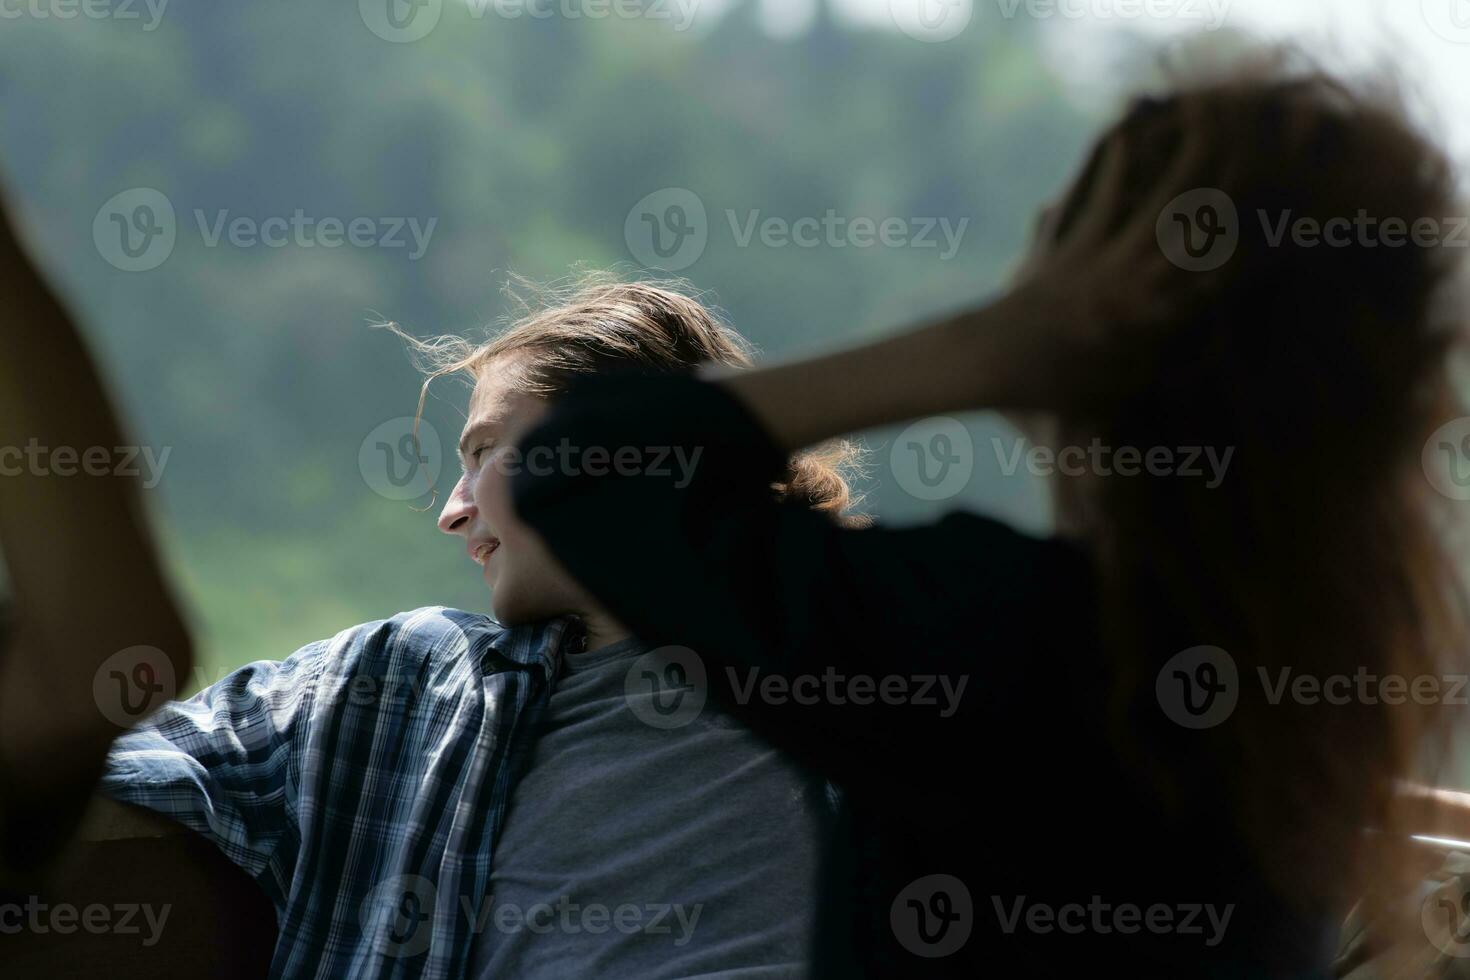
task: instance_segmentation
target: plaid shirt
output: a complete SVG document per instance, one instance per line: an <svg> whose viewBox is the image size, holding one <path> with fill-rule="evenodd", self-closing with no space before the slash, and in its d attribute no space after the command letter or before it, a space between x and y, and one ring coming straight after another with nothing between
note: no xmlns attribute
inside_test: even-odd
<svg viewBox="0 0 1470 980"><path fill-rule="evenodd" d="M100 789L107 795L169 816L211 839L228 858L253 876L274 903L280 930L271 976L311 978L451 978L465 975L474 920L462 910L480 908L490 880L492 852L527 746L531 712L546 704L564 643L572 641L570 620L505 630L486 617L443 607L427 607L350 629L299 650L283 661L250 663L186 701L172 702L114 743Z"/></svg>

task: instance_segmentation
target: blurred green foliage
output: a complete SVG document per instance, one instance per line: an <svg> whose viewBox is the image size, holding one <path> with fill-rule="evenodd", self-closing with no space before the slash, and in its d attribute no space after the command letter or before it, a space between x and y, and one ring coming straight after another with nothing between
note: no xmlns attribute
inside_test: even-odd
<svg viewBox="0 0 1470 980"><path fill-rule="evenodd" d="M769 355L867 335L985 296L1026 243L1033 212L1062 186L1097 124L1070 103L1043 56L1037 23L1002 19L982 4L964 35L941 44L922 43L893 30L847 26L823 14L802 37L782 41L763 34L748 3L682 34L655 20L479 17L447 0L439 27L418 43L388 44L367 30L355 4L219 4L174 0L155 31L124 20L0 21L0 159L31 239L81 315L141 442L173 448L161 485L148 496L202 640L205 680L252 659L274 658L352 624L430 602L486 609L478 569L434 529L434 514L375 494L358 470L358 449L375 425L414 412L418 379L397 339L365 325L384 316L421 335L478 328L504 312L500 288L511 271L540 280L565 276L576 265L633 267L623 225L633 203L661 187L691 188L709 208L710 245L685 275ZM206 246L193 213L288 217L298 208L313 216L438 219L427 255L413 262L405 249ZM830 209L844 216L969 219L958 253L946 262L935 249L739 246L725 214L818 218ZM92 242L93 217L109 197L138 185L162 190L178 211L178 245L159 269L131 274L108 265ZM974 483L961 499L1036 524L1041 511L1033 486L999 478L982 450ZM892 485L879 433L868 486L872 510L899 521L933 511ZM457 438L465 390L446 384L427 415L448 447Z"/></svg>

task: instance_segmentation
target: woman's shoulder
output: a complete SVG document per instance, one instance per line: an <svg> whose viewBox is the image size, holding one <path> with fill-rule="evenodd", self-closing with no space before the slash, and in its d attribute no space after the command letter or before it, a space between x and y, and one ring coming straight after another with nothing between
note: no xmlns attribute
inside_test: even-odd
<svg viewBox="0 0 1470 980"><path fill-rule="evenodd" d="M1094 593L1096 577L1094 550L1083 540L1057 534L1038 534L981 513L955 510L928 524L896 527L882 522L852 533L884 535L895 559L929 567L938 578L960 588L991 587L1010 594L1030 589L1054 597L1070 596L1078 598Z"/></svg>

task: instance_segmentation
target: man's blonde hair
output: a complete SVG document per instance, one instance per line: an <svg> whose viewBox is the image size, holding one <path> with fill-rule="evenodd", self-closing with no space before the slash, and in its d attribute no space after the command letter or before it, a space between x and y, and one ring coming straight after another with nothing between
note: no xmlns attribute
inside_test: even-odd
<svg viewBox="0 0 1470 980"><path fill-rule="evenodd" d="M690 373L705 364L744 368L752 364L753 347L680 281L623 281L608 273L586 273L566 282L548 286L513 278L506 289L513 307L502 328L480 343L458 336L415 339L391 323L383 325L408 342L425 377L417 409L421 416L430 383L444 376L466 375L475 381L494 363L511 372L517 388L547 399L564 392L574 378L617 370L640 369L656 373ZM846 476L858 467L861 453L852 442L837 440L792 455L787 474L772 487L779 498L799 500L850 525L864 525L867 519L847 513L857 503Z"/></svg>

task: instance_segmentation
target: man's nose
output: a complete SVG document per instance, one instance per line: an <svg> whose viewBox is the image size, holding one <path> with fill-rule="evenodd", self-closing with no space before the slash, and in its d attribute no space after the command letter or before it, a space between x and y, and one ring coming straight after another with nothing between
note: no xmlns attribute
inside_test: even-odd
<svg viewBox="0 0 1470 980"><path fill-rule="evenodd" d="M460 534L465 532L473 521L476 511L472 497L468 491L466 478L461 477L447 501L438 520L438 528L446 534Z"/></svg>

